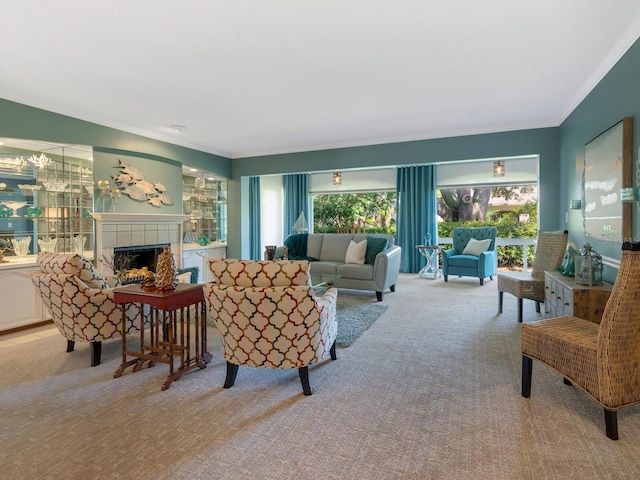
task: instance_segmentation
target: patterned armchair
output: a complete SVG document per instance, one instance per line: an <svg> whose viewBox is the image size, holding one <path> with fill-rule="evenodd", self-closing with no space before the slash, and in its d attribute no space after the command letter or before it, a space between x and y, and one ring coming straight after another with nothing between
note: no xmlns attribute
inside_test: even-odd
<svg viewBox="0 0 640 480"><path fill-rule="evenodd" d="M470 228L462 227L455 227L452 232L453 248L442 252L442 266L444 281L448 282L448 275L478 277L481 286L487 276L492 280L497 271L497 258L496 243L497 229L493 227Z"/></svg>
<svg viewBox="0 0 640 480"><path fill-rule="evenodd" d="M265 368L284 369L298 368L304 394L311 395L308 372L308 366L318 362L329 354L332 359L336 359L335 341L337 334L337 322L336 311L337 289L331 288L320 298L316 297L310 283L309 261L255 261L224 259L215 259L208 262L215 281L203 285L205 299L209 312L221 334L224 357L228 365L224 387L229 388L234 384L239 365Z"/></svg>
<svg viewBox="0 0 640 480"><path fill-rule="evenodd" d="M101 341L121 336L122 308L113 302L113 287L117 285L115 277L103 278L90 261L80 254L64 254L40 253L37 258L39 270L31 271L31 280L59 331L67 340L67 352L73 352L76 340L90 342L91 358L91 366L99 366L101 358ZM140 311L136 305L128 305L127 310L127 333L133 333L139 330L131 320L137 319Z"/></svg>

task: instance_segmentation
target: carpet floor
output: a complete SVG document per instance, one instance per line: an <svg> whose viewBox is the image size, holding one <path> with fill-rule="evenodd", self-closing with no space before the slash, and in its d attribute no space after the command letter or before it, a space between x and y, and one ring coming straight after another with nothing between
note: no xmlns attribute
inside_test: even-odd
<svg viewBox="0 0 640 480"><path fill-rule="evenodd" d="M209 348L214 359L206 369L187 374L163 393L160 389L168 370L162 365L112 378L120 362L118 341L104 342L102 365L90 368L88 345L78 345L74 353L65 353L66 341L51 327L0 337L0 477L15 479L300 479L640 479L640 406L619 411L619 441L611 441L605 437L602 409L578 389L564 385L561 376L535 363L531 399L520 397L520 326L516 320L516 300L506 295L503 315L497 313L496 281L488 281L481 287L475 279L425 280L405 273L398 281L396 293L384 293L385 312L350 347L339 349L337 361L325 360L309 369L313 396L303 396L297 372L240 368L234 387L222 389L225 371L218 334L210 328ZM540 318L531 302L525 302L524 322Z"/></svg>

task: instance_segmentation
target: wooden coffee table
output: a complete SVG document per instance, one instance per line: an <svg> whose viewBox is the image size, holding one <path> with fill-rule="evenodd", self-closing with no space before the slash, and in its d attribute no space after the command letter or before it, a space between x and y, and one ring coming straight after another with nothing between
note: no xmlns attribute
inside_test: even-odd
<svg viewBox="0 0 640 480"><path fill-rule="evenodd" d="M150 368L157 363L169 364L169 374L161 389L166 390L173 381L179 380L184 373L197 367L203 370L213 357L207 350L206 307L201 284L178 284L175 290L165 291L133 284L114 289L114 302L123 306L122 327L122 363L114 374L114 378L120 377L129 366L133 366L133 372L140 370L147 361ZM140 332L139 351L127 349L126 309L127 304L139 304L141 314L138 319ZM178 357L178 366L174 369L174 357Z"/></svg>

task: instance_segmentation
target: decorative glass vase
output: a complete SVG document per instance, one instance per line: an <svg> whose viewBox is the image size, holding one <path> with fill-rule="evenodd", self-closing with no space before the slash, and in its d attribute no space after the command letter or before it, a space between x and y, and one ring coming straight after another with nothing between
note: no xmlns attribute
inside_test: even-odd
<svg viewBox="0 0 640 480"><path fill-rule="evenodd" d="M19 239L12 239L12 243L14 248L14 251L17 257L26 257L29 253L29 247L31 242L32 236L27 236Z"/></svg>
<svg viewBox="0 0 640 480"><path fill-rule="evenodd" d="M56 253L57 247L57 239L55 238L46 237L42 239L38 239L39 252L43 252Z"/></svg>

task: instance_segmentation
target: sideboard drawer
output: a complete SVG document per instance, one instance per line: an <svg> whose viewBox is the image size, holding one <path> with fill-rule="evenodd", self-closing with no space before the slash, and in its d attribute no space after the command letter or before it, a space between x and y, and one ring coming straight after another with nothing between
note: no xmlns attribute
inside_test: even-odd
<svg viewBox="0 0 640 480"><path fill-rule="evenodd" d="M547 271L545 275L545 317L550 318L562 316L574 316L599 323L613 286L606 282L599 286L591 286L576 284L575 278L562 276L559 272Z"/></svg>

